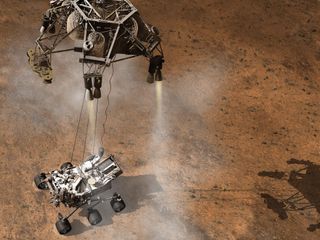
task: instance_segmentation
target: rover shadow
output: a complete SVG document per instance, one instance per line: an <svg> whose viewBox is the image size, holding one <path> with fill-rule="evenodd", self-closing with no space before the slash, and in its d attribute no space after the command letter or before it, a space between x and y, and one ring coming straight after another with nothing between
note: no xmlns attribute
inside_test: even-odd
<svg viewBox="0 0 320 240"><path fill-rule="evenodd" d="M88 225L86 225L80 221L81 220L74 218L71 222L72 230L67 234L65 235L69 236L82 234L84 232L93 228L92 226Z"/></svg>
<svg viewBox="0 0 320 240"><path fill-rule="evenodd" d="M155 175L141 175L139 176L125 176L121 177L114 182L111 192L117 192L121 194L126 203L126 208L122 211L126 213L134 211L138 209L144 205L144 201L149 200L154 198L156 193L164 191L157 180Z"/></svg>
<svg viewBox="0 0 320 240"><path fill-rule="evenodd" d="M279 171L262 171L258 173L258 175L264 177L268 177L276 179L281 179L285 176L285 172Z"/></svg>
<svg viewBox="0 0 320 240"><path fill-rule="evenodd" d="M95 227L101 227L107 225L109 225L113 223L112 219L114 215L119 214L126 214L135 211L144 205L146 200L150 200L154 198L156 193L164 191L157 180L155 175L141 175L139 176L121 176L115 180L112 184L112 189L104 194L100 195L101 197L106 198L111 197L114 192L120 193L124 201L125 201L126 207L123 211L119 213L115 213L112 208L109 201L101 203L94 207L96 209L99 211L102 217L102 221L98 225L92 226L88 223L84 224L79 220L77 220L77 215L79 215L86 218L88 211L87 205L72 217L76 220L71 221L72 229L68 235L77 235L82 233Z"/></svg>
<svg viewBox="0 0 320 240"><path fill-rule="evenodd" d="M283 220L288 218L288 216L285 207L286 207L284 203L283 202L268 194L264 193L263 192L260 196L264 199L264 201L269 209L270 209L277 214L278 214L278 217Z"/></svg>
<svg viewBox="0 0 320 240"><path fill-rule="evenodd" d="M268 207L278 214L279 218L283 220L288 218L287 211L301 211L313 208L320 214L320 166L310 161L294 159L291 159L286 162L290 165L303 165L299 169L293 170L288 173L281 171L263 171L258 173L259 176L272 178L286 181L293 187L297 190L295 193L288 197L284 198L278 199L266 193L262 193L261 196ZM307 228L310 232L320 228L320 223L312 224Z"/></svg>

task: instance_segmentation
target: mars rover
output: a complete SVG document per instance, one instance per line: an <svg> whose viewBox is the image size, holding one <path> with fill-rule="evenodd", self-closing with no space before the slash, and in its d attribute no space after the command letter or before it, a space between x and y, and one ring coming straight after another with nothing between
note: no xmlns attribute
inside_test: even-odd
<svg viewBox="0 0 320 240"><path fill-rule="evenodd" d="M97 119L98 109L98 100L101 96L102 78L104 71L114 63L139 56L145 56L149 61L149 65L147 81L151 83L157 80L162 80L161 70L164 59L158 28L143 21L138 11L129 0L51 0L49 9L44 13L39 37L35 41L35 47L28 50L27 54L29 63L33 71L37 73L46 83L52 83L52 54L74 51L82 54L78 61L82 64L82 73L85 90L74 143L71 159L73 155L86 95L88 100L96 100L95 119ZM102 219L101 214L93 207L108 200L115 212L120 212L125 208L125 204L120 194L115 193L109 198L103 198L102 193L111 189L111 182L122 173L121 169L113 156L103 157L105 151L101 148L98 154L89 156L80 166L74 166L69 162L63 163L59 169L46 173L41 173L34 178L35 185L42 190L49 190L51 194L51 203L57 207L62 204L70 208L75 208L67 217L59 213L56 228L60 234L66 234L72 229L68 218L81 207L88 206L88 221L93 225L98 224ZM73 40L73 48L58 49L61 43L68 37ZM111 90L111 84L112 72L109 82L109 91L105 113L107 120L107 111L109 104L109 97ZM103 145L104 130L101 140L101 145ZM95 138L96 128L94 127L94 140ZM86 132L88 133L89 119ZM105 129L105 122L102 127ZM94 141L93 150L95 145Z"/></svg>
<svg viewBox="0 0 320 240"><path fill-rule="evenodd" d="M104 153L104 149L100 148L98 154L89 156L80 166L74 166L69 162L62 164L59 170L54 170L47 173L41 173L34 178L35 185L42 190L49 190L52 196L50 201L54 206L58 207L61 203L70 208L75 208L68 216L64 217L59 213L56 227L60 234L67 234L71 229L71 225L68 218L80 208L88 204L88 213L87 218L91 225L95 225L101 222L102 218L99 212L94 207L99 204L108 200L110 200L111 207L116 212L120 212L125 208L125 204L120 194L114 193L112 197L108 198L103 198L99 195L104 192L111 189L111 182L120 175L122 174L122 171L112 154L107 157L103 157Z"/></svg>

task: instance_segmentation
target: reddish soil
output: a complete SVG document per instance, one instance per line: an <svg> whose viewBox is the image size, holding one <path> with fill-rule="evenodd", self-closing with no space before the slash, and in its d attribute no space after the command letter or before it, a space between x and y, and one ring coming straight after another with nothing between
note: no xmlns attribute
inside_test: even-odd
<svg viewBox="0 0 320 240"><path fill-rule="evenodd" d="M103 217L102 223L95 227L90 227L83 210L70 218L73 228L67 239L152 239L158 240L213 239L225 240L242 239L280 240L297 239L315 240L320 238L319 219L320 153L319 149L320 133L320 64L320 2L315 0L243 0L149 1L133 0L145 20L160 28L165 54L164 81L151 84L146 83L147 63L144 57L116 64L115 68L104 147L118 158L125 173L114 184L115 190L122 194L127 204L126 211L115 215L108 204L99 208ZM39 29L41 16L48 6L48 1L2 0L0 4L0 150L0 239L12 240L17 239L66 239L56 233L54 226L58 210L66 213L67 209L57 209L50 205L48 193L37 191L33 185L33 176L39 172L53 170L70 159L83 91L83 82L77 53L66 53L55 56L53 64L54 83L45 86L28 66L26 52L33 45ZM299 193L305 203L312 203L313 209L298 210L300 202L292 203L289 212L282 214L280 201L295 193ZM103 97L99 102L98 134L102 134L109 70L105 75ZM73 162L79 165L82 161L82 146L85 135L85 120L84 116ZM304 166L288 159L311 161L306 170L296 173Z"/></svg>

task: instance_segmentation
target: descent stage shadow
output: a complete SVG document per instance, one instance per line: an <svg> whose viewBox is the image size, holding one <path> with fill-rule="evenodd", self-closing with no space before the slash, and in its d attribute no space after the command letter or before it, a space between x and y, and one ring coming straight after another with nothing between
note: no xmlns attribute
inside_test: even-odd
<svg viewBox="0 0 320 240"><path fill-rule="evenodd" d="M286 180L290 185L294 187L297 191L289 197L282 199L278 199L266 193L262 193L261 196L266 204L268 208L272 209L277 215L278 213L279 218L283 220L288 218L287 211L302 211L307 209L314 208L320 213L320 165L315 164L309 161L303 160L291 159L287 161L288 164L303 165L303 167L297 170L293 170L289 173L282 171L263 171L258 173L259 176L264 177L268 177L280 180ZM316 224L311 224L307 229L310 231L314 231L320 227L320 223Z"/></svg>
<svg viewBox="0 0 320 240"><path fill-rule="evenodd" d="M155 176L156 175L142 175L138 176L121 176L114 181L112 185L112 189L106 193L100 196L104 197L108 197L112 196L114 192L120 193L124 200L126 204L126 208L120 213L115 213L112 209L109 201L102 203L95 207L100 213L102 217L102 222L92 227L89 223L83 224L77 217L78 214L83 217L87 217L87 208L85 207L79 210L79 213L75 213L70 219L70 222L72 226L72 230L66 235L77 235L82 233L90 229L107 225L112 224L112 217L116 214L124 214L132 212L138 209L143 206L145 201L149 200L154 198L154 194L163 191Z"/></svg>

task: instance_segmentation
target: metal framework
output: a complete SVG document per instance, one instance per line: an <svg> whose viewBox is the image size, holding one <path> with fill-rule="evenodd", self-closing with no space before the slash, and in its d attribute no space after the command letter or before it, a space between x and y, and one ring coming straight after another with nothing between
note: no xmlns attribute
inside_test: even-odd
<svg viewBox="0 0 320 240"><path fill-rule="evenodd" d="M138 11L129 0L90 1L88 0L65 0L63 1L54 1L44 15L42 26L40 30L40 36L35 40L36 45L34 49L30 49L27 54L29 58L29 62L33 70L39 74L45 82L51 83L52 79L52 68L51 66L53 54L71 51L81 52L82 56L79 60L83 65L83 74L86 88L90 94L90 99L97 98L101 96L100 90L103 72L110 64L143 55L149 59L149 72L148 81L161 80L161 72L163 60L163 52L158 30L154 26L144 23L141 19ZM72 35L78 35L78 41L80 45L71 48L56 50L57 47L63 40ZM68 26L71 17L74 21L71 31ZM128 55L124 57L116 58L117 53ZM100 39L102 43L99 45L96 39Z"/></svg>

